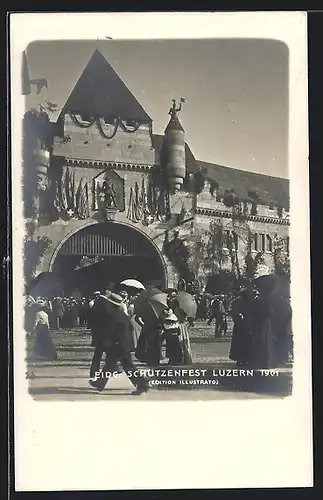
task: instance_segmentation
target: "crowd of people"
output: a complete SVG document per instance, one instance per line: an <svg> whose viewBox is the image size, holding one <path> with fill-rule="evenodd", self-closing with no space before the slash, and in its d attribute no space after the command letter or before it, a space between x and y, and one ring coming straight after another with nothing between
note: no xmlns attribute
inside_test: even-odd
<svg viewBox="0 0 323 500"><path fill-rule="evenodd" d="M52 360L57 359L57 353L50 334L50 329L71 328L79 326L87 327L91 332L94 351L90 369L90 378L93 379L100 370L102 357L105 353L104 371L108 372L120 362L125 370L132 370L135 360L150 366L159 365L165 355L170 365L187 365L193 363L189 334L189 327L194 325L195 319L206 321L209 326L215 321L215 338L227 334L229 315L233 322L230 357L237 365L258 368L271 368L287 362L292 351L291 318L291 308L288 301L282 298L276 288L276 276L265 276L257 279L252 287L241 288L229 296L219 295L201 294L194 297L197 307L197 312L195 318L188 316L179 306L177 289L170 289L163 291L167 299L159 314L152 314L144 319L137 314L135 304L142 291L121 286L111 286L104 290L94 292L92 296L79 299L54 297L50 299L28 297L26 312L26 331L35 334L34 350L36 355ZM144 379L131 380L136 387L136 395L149 389ZM91 385L99 390L104 389L107 379L90 380ZM166 346L166 354L163 354L162 344Z"/></svg>

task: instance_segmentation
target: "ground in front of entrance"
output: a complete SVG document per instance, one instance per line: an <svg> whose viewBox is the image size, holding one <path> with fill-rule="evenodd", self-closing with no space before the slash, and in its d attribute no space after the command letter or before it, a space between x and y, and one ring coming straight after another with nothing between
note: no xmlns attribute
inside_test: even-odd
<svg viewBox="0 0 323 500"><path fill-rule="evenodd" d="M102 393L98 393L89 386L89 370L94 348L90 347L91 339L90 332L84 328L76 328L72 330L53 331L52 336L58 355L58 360L51 362L33 358L32 352L33 338L28 338L27 345L27 369L30 376L29 385L30 394L37 400L56 400L63 401L115 399L119 400L129 400L129 394L134 388L124 373L110 380ZM276 390L261 390L248 386L236 387L231 383L231 379L227 379L228 383L218 386L180 387L170 387L166 385L154 385L148 393L140 396L140 400L190 400L241 399L282 397L286 395L286 382L284 391ZM209 326L203 321L198 321L190 331L191 344L194 364L193 368L223 369L231 369L236 367L229 357L231 330L226 337L219 339L214 339L214 326ZM288 368L281 370L282 378L291 380L291 370ZM272 377L272 381L276 382L277 377Z"/></svg>

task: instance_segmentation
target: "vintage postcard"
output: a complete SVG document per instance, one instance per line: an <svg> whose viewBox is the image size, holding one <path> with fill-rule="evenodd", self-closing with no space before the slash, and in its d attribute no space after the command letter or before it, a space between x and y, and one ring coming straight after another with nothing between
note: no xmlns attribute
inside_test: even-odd
<svg viewBox="0 0 323 500"><path fill-rule="evenodd" d="M16 488L22 490L243 487L311 485L312 477L308 184L306 17L305 13L200 14L16 14L11 16L12 164L14 276L13 321ZM141 475L139 466L126 473L109 463L109 476L101 474L99 443L106 439L115 454L134 455L152 439L160 443L152 451L150 443L145 454L160 465L178 440L179 434L185 450L190 442L192 464L182 463L179 471L161 479L152 465ZM236 456L230 459L230 475L227 470L228 446ZM43 462L47 462L45 474L35 471ZM212 476L212 444L217 447ZM204 462L196 465L196 457L203 452ZM92 477L92 468L102 479ZM225 444L224 428L230 436ZM288 468L281 468L288 456Z"/></svg>

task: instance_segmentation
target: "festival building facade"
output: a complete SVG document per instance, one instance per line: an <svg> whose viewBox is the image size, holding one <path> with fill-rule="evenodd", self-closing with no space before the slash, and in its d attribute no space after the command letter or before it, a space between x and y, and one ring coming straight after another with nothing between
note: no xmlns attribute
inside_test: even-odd
<svg viewBox="0 0 323 500"><path fill-rule="evenodd" d="M256 261L271 272L288 261L289 245L289 180L262 175L204 162L196 159L185 139L185 113L180 113L185 99L174 100L169 112L165 110L165 135L154 135L152 118L148 115L100 52L96 49L55 122L51 122L46 113L30 111L25 114L24 189L26 226L35 245L44 243L43 252L36 264L35 274L51 271L58 276L66 293L71 294L75 288L85 294L105 286L107 282L120 282L123 278L133 277L150 284L166 287L190 287L192 282L204 286L209 275L227 270L242 276Z"/></svg>

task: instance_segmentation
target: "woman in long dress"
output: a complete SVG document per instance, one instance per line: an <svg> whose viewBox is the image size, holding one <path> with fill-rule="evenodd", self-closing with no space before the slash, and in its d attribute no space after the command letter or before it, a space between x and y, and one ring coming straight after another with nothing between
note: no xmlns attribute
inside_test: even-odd
<svg viewBox="0 0 323 500"><path fill-rule="evenodd" d="M34 326L35 339L34 350L34 354L50 361L57 360L57 354L56 349L53 342L50 334L48 313L46 312L45 307L40 306L36 314Z"/></svg>
<svg viewBox="0 0 323 500"><path fill-rule="evenodd" d="M239 297L232 305L231 315L234 323L229 358L237 363L237 365L247 365L250 359L252 336L252 307L253 295L251 291L245 289L241 291Z"/></svg>
<svg viewBox="0 0 323 500"><path fill-rule="evenodd" d="M127 309L128 315L130 319L132 330L133 343L134 349L133 347L133 352L135 352L142 329L143 323L137 316L135 312L134 302L138 296L139 295L135 295L130 301L129 305Z"/></svg>
<svg viewBox="0 0 323 500"><path fill-rule="evenodd" d="M185 323L187 316L180 308L175 308L174 314L172 310L165 311L165 312L162 318L163 328L163 336L166 340L166 356L169 360L169 364L178 365L189 365L193 363L192 354L188 329Z"/></svg>

